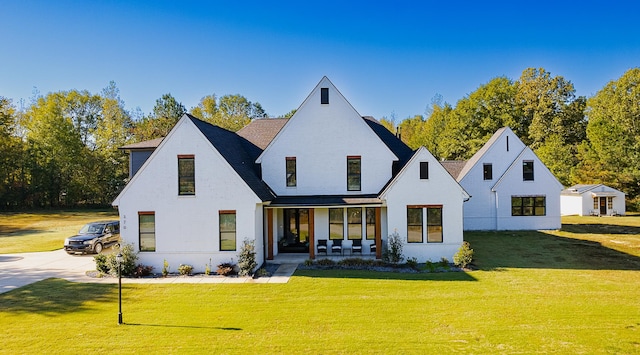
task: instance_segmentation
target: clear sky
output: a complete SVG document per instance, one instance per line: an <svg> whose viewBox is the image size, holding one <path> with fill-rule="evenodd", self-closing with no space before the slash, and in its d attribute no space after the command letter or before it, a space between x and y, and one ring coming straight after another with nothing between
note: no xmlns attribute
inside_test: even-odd
<svg viewBox="0 0 640 355"><path fill-rule="evenodd" d="M501 75L516 80L526 67L541 67L572 82L579 95L590 96L630 68L640 66L640 2L636 1L441 1L261 1L139 1L3 0L0 6L0 96L9 97L17 106L20 99L29 100L35 87L40 93L76 89L98 93L112 80L116 82L127 109L149 113L158 98L168 92L190 109L205 95L240 94L262 105L271 116L278 116L298 107L323 76L328 76L359 113L380 118L394 113L398 120L423 113L435 95L452 104L493 78Z"/></svg>

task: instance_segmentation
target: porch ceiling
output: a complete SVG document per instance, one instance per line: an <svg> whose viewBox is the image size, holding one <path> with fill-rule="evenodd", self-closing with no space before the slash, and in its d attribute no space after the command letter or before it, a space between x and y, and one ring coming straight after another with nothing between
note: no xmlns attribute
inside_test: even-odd
<svg viewBox="0 0 640 355"><path fill-rule="evenodd" d="M370 195L336 195L314 196L280 196L276 198L270 203L269 207L283 207L302 206L306 207L317 206L330 206L353 205L374 205L381 206L384 202L377 195L372 194Z"/></svg>

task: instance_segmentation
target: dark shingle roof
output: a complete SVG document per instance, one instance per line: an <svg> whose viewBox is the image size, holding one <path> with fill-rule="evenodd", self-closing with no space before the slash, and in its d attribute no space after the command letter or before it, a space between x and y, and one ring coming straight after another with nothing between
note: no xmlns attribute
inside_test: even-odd
<svg viewBox="0 0 640 355"><path fill-rule="evenodd" d="M273 199L274 195L268 187L259 177L259 170L254 162L261 149L252 144L252 143L232 132L200 120L188 114L187 115L195 125L245 182L256 194L262 201L269 201Z"/></svg>
<svg viewBox="0 0 640 355"><path fill-rule="evenodd" d="M468 161L456 160L445 160L440 162L443 167L447 170L452 177L457 180L458 177L465 166L467 162Z"/></svg>
<svg viewBox="0 0 640 355"><path fill-rule="evenodd" d="M368 116L364 116L363 119L373 131L383 142L399 159L399 169L410 160L413 155L414 151L398 138L378 121L372 117Z"/></svg>
<svg viewBox="0 0 640 355"><path fill-rule="evenodd" d="M256 119L252 121L246 126L239 130L237 134L255 145L262 150L264 150L274 138L286 123L288 119L269 118L267 119Z"/></svg>

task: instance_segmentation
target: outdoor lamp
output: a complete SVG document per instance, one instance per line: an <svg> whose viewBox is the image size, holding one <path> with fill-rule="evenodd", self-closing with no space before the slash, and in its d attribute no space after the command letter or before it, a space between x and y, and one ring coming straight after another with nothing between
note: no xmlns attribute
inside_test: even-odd
<svg viewBox="0 0 640 355"><path fill-rule="evenodd" d="M118 325L123 324L122 309L122 293L121 272L121 265L123 261L123 255L119 252L116 256L116 260L118 264L118 270L119 292L119 306L118 321Z"/></svg>

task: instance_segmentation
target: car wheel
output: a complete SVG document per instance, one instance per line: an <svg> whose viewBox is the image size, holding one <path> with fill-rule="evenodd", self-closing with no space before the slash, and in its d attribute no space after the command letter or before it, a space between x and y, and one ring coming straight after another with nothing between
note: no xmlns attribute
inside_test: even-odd
<svg viewBox="0 0 640 355"><path fill-rule="evenodd" d="M103 245L100 243L96 243L94 247L94 251L96 254L100 254L101 253L103 249Z"/></svg>

